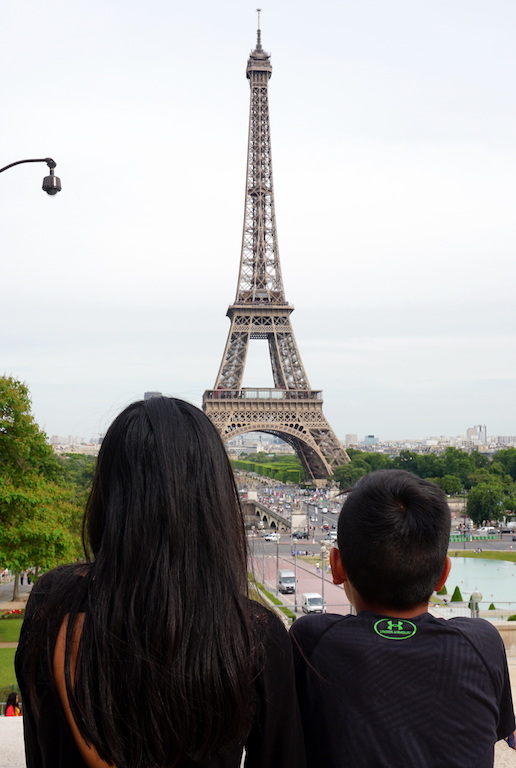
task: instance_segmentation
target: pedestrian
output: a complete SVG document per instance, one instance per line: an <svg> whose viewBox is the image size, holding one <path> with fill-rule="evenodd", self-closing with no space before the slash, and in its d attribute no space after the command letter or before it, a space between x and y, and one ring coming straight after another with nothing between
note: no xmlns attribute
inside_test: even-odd
<svg viewBox="0 0 516 768"><path fill-rule="evenodd" d="M25 573L26 572L22 571L20 573L20 583L23 587L24 583Z"/></svg>
<svg viewBox="0 0 516 768"><path fill-rule="evenodd" d="M433 483L401 470L376 470L365 475L346 497L338 522L338 548L329 550L334 583L344 585L345 592L357 615L324 614L303 616L291 626L297 660L296 672L309 768L418 766L428 768L471 766L493 768L494 743L514 733L515 723L505 649L499 631L488 621L460 616L446 620L428 612L429 597L444 586L452 563L448 557L450 513L445 494Z"/></svg>
<svg viewBox="0 0 516 768"><path fill-rule="evenodd" d="M19 705L19 698L17 693L11 692L7 698L5 713L5 717L21 716L21 709Z"/></svg>
<svg viewBox="0 0 516 768"><path fill-rule="evenodd" d="M248 767L304 768L305 760L294 680L292 648L284 626L278 617L248 597L247 540L236 484L224 444L211 420L194 406L174 398L158 397L130 404L114 421L103 440L85 513L83 530L86 561L58 568L40 577L30 593L16 656L16 669L23 703L27 768L146 767L240 768L244 748Z"/></svg>

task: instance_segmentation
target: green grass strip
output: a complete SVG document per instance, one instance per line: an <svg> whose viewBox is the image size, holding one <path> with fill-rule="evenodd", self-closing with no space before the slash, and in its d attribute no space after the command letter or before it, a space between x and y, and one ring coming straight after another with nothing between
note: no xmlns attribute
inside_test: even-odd
<svg viewBox="0 0 516 768"><path fill-rule="evenodd" d="M5 688L13 686L17 689L17 683L14 668L14 657L16 650L15 648L0 648L0 688Z"/></svg>
<svg viewBox="0 0 516 768"><path fill-rule="evenodd" d="M267 597L269 601L276 605L283 614L293 621L297 618L294 612L282 604L281 600L280 600L266 589L263 584L259 583L250 573L249 575L249 579L251 583L255 588L257 590Z"/></svg>
<svg viewBox="0 0 516 768"><path fill-rule="evenodd" d="M0 642L18 642L23 620L21 619L0 619Z"/></svg>

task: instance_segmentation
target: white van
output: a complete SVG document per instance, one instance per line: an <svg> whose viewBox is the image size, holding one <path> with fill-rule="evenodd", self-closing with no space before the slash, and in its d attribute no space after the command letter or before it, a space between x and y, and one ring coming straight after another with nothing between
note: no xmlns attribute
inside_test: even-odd
<svg viewBox="0 0 516 768"><path fill-rule="evenodd" d="M302 609L304 613L321 613L325 612L325 608L322 597L319 593L304 593L302 596Z"/></svg>
<svg viewBox="0 0 516 768"><path fill-rule="evenodd" d="M295 573L290 570L282 569L278 571L278 592L285 594L291 594L295 592L296 582L295 577Z"/></svg>

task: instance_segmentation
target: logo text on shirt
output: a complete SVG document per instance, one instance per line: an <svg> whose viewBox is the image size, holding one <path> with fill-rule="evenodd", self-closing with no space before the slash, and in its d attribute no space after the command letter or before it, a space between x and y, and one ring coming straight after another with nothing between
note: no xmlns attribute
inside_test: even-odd
<svg viewBox="0 0 516 768"><path fill-rule="evenodd" d="M411 621L400 619L390 619L384 618L375 622L374 627L375 632L382 637L394 640L403 640L412 637L417 631L416 625Z"/></svg>

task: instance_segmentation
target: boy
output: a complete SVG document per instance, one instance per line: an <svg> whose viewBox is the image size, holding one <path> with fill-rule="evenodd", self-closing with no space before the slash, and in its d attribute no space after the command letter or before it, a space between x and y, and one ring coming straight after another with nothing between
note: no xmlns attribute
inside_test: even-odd
<svg viewBox="0 0 516 768"><path fill-rule="evenodd" d="M298 686L309 768L403 768L492 768L495 742L513 732L515 725L505 651L498 631L483 619L456 618L446 621L427 613L429 596L444 585L452 563L447 555L451 517L444 494L436 485L404 471L380 470L366 475L349 494L338 519L338 549L331 549L330 559L334 583L342 584L358 615L343 616L328 614L299 618L292 627Z"/></svg>

